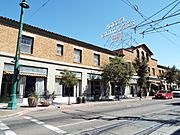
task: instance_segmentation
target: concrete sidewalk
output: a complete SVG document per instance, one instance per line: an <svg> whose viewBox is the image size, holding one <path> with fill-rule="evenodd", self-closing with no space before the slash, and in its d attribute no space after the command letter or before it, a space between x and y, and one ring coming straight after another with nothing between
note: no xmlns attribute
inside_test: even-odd
<svg viewBox="0 0 180 135"><path fill-rule="evenodd" d="M17 109L13 110L8 110L7 107L8 103L0 103L0 119L5 118L13 117L18 116L20 116L29 112L36 111L38 111L48 109L53 109L57 108L64 109L72 108L83 107L83 106L85 107L89 106L87 107L103 104L115 103L120 102L118 103L125 102L132 102L141 100L138 98L140 97L135 97L137 98L128 98L120 99L120 101L92 101L94 102L89 101L85 103L79 104L71 104L71 105L55 103L54 104L47 107L38 106L36 107L30 107L26 105L21 104L17 104ZM149 100L153 98L151 97L145 97L147 98L143 98L142 101L145 100Z"/></svg>

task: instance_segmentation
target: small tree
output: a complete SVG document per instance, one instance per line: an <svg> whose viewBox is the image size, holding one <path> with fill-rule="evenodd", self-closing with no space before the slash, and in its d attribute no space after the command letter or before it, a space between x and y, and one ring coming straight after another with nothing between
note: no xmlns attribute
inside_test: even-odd
<svg viewBox="0 0 180 135"><path fill-rule="evenodd" d="M78 81L75 74L72 72L67 70L63 70L65 71L61 72L62 76L60 84L61 83L64 87L68 88L68 97L69 95L68 100L68 105L70 105L70 87L72 87L76 85L77 85L77 81Z"/></svg>
<svg viewBox="0 0 180 135"><path fill-rule="evenodd" d="M137 81L137 84L140 88L140 95L141 93L141 89L147 87L147 83L148 71L148 66L147 62L149 61L145 60L144 56L142 59L135 59L135 63L133 63L138 77L139 77Z"/></svg>
<svg viewBox="0 0 180 135"><path fill-rule="evenodd" d="M120 89L121 87L121 89L125 87L128 83L132 77L134 72L134 69L131 63L126 63L128 62L123 61L121 57L117 57L113 59L110 61L111 62L107 64L102 67L102 77L105 82L107 82L111 81L115 83L115 85L119 86ZM119 101L119 97L120 91L119 91L116 93L118 97L118 99Z"/></svg>

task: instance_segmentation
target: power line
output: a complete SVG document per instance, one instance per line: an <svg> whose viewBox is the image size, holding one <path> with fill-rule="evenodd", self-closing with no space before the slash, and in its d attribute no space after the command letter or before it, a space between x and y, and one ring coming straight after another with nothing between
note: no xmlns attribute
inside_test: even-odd
<svg viewBox="0 0 180 135"><path fill-rule="evenodd" d="M143 21L137 25L136 24L136 29L138 27L142 27L140 25L147 21L148 20L161 12L176 2L180 0L176 0L174 1L163 8L154 14L147 18Z"/></svg>
<svg viewBox="0 0 180 135"><path fill-rule="evenodd" d="M163 34L159 32L159 34L160 34L170 42L177 47L180 48L180 46L172 40L167 37Z"/></svg>
<svg viewBox="0 0 180 135"><path fill-rule="evenodd" d="M180 38L180 36L172 32L171 32L168 30L167 32L173 35L178 38Z"/></svg>
<svg viewBox="0 0 180 135"><path fill-rule="evenodd" d="M180 48L180 46L170 39L161 33L151 25L149 26L156 30L156 32L157 32L162 36L165 38L174 45ZM162 9L153 15L147 18L147 17L144 18L144 16L142 13L140 13L136 7L136 9L131 6L129 7L133 8L136 12L138 11L138 12L141 16L143 16L142 18L145 20L142 22L148 21L146 20L151 20L149 19L158 13L162 11ZM175 0L174 2L165 7L165 8L168 7L168 6L173 4L179 0ZM167 30L163 27L164 30L172 34L172 33ZM169 16L175 15L173 14L175 13L180 10L180 9L178 10ZM180 36L177 36L177 35L173 33L174 36L178 37ZM178 23L180 23L180 22L175 22L175 24ZM132 5L133 4L128 4L128 5ZM127 0L128 2L129 3L130 3L128 0ZM123 0L122 0L123 2L125 1ZM179 5L179 2L178 3Z"/></svg>
<svg viewBox="0 0 180 135"><path fill-rule="evenodd" d="M45 2L36 10L34 11L36 12L32 13L33 14L29 16L26 20L29 20L31 18L40 11L41 8L45 7L50 0L48 0Z"/></svg>
<svg viewBox="0 0 180 135"><path fill-rule="evenodd" d="M179 24L180 22L180 21L178 21L170 24L166 24L166 25L155 28L156 27L152 27L152 29L148 30L146 30L140 33L141 34L147 33L152 31L160 29L171 26L177 24Z"/></svg>

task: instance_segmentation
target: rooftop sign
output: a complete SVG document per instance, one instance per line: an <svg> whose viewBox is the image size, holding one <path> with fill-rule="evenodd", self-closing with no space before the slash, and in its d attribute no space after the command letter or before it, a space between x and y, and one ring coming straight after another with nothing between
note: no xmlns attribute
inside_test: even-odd
<svg viewBox="0 0 180 135"><path fill-rule="evenodd" d="M107 25L106 26L107 31L101 34L101 38L104 38L108 36L115 37L113 35L118 33L118 35L121 35L122 30L124 30L131 27L135 26L135 22L133 21L126 22L123 16L122 18L120 18L114 21Z"/></svg>

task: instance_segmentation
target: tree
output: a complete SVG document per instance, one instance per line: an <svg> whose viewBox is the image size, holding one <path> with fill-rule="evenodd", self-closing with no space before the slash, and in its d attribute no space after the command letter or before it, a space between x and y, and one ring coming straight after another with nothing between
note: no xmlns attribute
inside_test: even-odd
<svg viewBox="0 0 180 135"><path fill-rule="evenodd" d="M118 88L122 88L121 89L125 87L128 83L132 77L134 72L134 69L131 63L130 63L123 61L121 57L116 57L112 59L111 59L110 63L107 64L102 67L102 78L106 83L110 81L116 83L114 84L120 87ZM119 89L116 96L118 96L118 100L119 100L119 96L120 92Z"/></svg>
<svg viewBox="0 0 180 135"><path fill-rule="evenodd" d="M180 85L180 70L177 70L176 83L179 88Z"/></svg>
<svg viewBox="0 0 180 135"><path fill-rule="evenodd" d="M64 87L68 88L68 97L69 95L68 101L68 105L70 105L70 87L72 87L76 85L77 85L77 81L78 81L75 74L72 72L67 70L63 70L65 71L61 72L62 76L60 84L61 83Z"/></svg>
<svg viewBox="0 0 180 135"><path fill-rule="evenodd" d="M170 90L172 90L172 83L175 83L177 78L177 70L175 66L171 67L173 68L167 67L167 69L164 75L165 79L167 82L168 83L170 84Z"/></svg>
<svg viewBox="0 0 180 135"><path fill-rule="evenodd" d="M142 88L146 88L147 87L147 83L148 71L148 66L147 62L149 61L145 60L145 58L140 59L136 58L138 59L135 59L135 63L133 63L134 66L138 77L139 77L137 81L137 85L140 87L140 91Z"/></svg>

